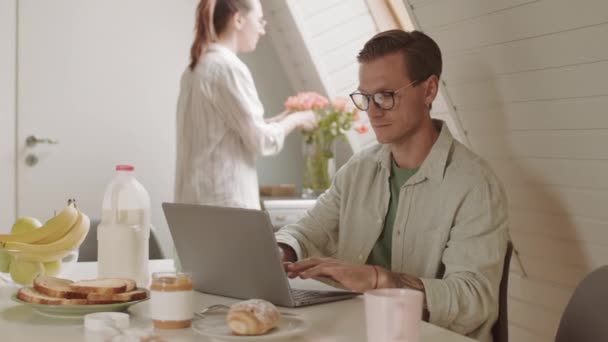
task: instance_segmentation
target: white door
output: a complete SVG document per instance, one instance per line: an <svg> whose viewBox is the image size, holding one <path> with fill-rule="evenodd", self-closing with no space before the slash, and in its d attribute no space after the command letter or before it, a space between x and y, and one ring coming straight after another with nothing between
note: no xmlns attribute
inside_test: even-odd
<svg viewBox="0 0 608 342"><path fill-rule="evenodd" d="M172 200L175 152L175 111L181 73L187 64L193 29L196 0L19 0L18 5L18 117L17 144L18 156L17 215L31 215L43 220L62 207L68 198L76 198L78 206L92 217L99 217L104 189L113 175L115 164L131 164L135 166L136 176L149 191L152 201L152 221L163 240L170 241L160 203ZM51 140L57 144L40 143L27 146L26 141L30 136Z"/></svg>

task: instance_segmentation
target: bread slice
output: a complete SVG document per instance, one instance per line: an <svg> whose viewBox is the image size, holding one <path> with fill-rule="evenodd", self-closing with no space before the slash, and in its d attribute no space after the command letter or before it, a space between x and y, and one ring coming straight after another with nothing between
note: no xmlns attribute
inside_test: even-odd
<svg viewBox="0 0 608 342"><path fill-rule="evenodd" d="M46 295L41 293L30 287L22 287L17 293L17 298L25 302L42 304L51 305L81 305L89 303L87 299L75 299L57 298Z"/></svg>
<svg viewBox="0 0 608 342"><path fill-rule="evenodd" d="M87 297L89 304L106 304L122 302L126 302L145 299L148 298L148 292L144 289L138 289L133 291L116 294L110 295L93 293L89 293Z"/></svg>
<svg viewBox="0 0 608 342"><path fill-rule="evenodd" d="M87 295L91 293L101 294L106 295L110 295L125 292L127 288L127 284L124 280L116 278L101 278L103 279L83 280L78 282L74 282L67 285L73 290L73 291Z"/></svg>
<svg viewBox="0 0 608 342"><path fill-rule="evenodd" d="M39 276L33 281L33 286L36 291L40 293L48 296L57 298L76 299L86 299L86 295L75 291L69 286L73 282L70 280L60 278L45 276Z"/></svg>
<svg viewBox="0 0 608 342"><path fill-rule="evenodd" d="M126 283L126 287L125 292L129 292L133 291L137 289L137 285L135 280L127 278L117 278L121 280L122 280Z"/></svg>

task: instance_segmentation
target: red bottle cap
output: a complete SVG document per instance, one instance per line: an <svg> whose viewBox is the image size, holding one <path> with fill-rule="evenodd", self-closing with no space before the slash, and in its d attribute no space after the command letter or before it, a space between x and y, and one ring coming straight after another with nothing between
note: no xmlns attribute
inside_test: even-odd
<svg viewBox="0 0 608 342"><path fill-rule="evenodd" d="M134 171L134 167L131 165L117 165L116 167L116 171Z"/></svg>

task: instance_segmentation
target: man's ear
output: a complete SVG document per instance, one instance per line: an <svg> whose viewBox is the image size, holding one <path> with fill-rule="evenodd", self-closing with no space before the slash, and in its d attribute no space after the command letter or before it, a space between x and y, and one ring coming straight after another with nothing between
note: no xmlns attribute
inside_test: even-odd
<svg viewBox="0 0 608 342"><path fill-rule="evenodd" d="M436 97L438 93L439 85L439 80L437 76L436 75L432 75L426 80L425 95L425 103L429 108Z"/></svg>

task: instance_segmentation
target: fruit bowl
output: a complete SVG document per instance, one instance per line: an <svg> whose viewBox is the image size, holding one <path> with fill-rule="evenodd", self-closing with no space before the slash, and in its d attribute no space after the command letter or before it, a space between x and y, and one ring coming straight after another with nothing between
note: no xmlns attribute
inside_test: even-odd
<svg viewBox="0 0 608 342"><path fill-rule="evenodd" d="M87 236L90 226L90 220L88 216L76 208L75 201L71 199L63 210L43 224L35 218L23 217L17 220L8 234L0 234L0 279L21 285L31 285L33 281L38 275L57 276L66 276L78 259L78 249Z"/></svg>
<svg viewBox="0 0 608 342"><path fill-rule="evenodd" d="M68 277L78 259L79 252L78 249L53 251L37 250L21 250L0 248L0 282L4 281L11 284L30 286L38 275L46 275L56 277Z"/></svg>

